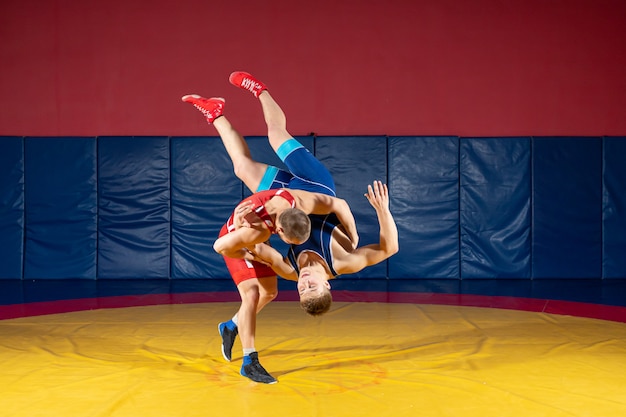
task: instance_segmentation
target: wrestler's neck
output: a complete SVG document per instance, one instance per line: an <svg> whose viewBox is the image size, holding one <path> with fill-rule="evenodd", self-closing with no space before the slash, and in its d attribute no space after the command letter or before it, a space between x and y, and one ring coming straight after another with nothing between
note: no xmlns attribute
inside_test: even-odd
<svg viewBox="0 0 626 417"><path fill-rule="evenodd" d="M299 254L297 259L298 267L301 271L306 268L306 269L318 271L326 275L330 278L332 275L326 262L318 253L311 251L305 250Z"/></svg>
<svg viewBox="0 0 626 417"><path fill-rule="evenodd" d="M291 208L291 204L284 198L278 196L274 196L268 201L264 205L266 210L269 215L275 216L285 210Z"/></svg>

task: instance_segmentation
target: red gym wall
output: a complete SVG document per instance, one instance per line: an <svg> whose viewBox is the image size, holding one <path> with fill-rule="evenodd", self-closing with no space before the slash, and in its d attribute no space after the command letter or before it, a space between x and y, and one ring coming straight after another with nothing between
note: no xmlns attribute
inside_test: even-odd
<svg viewBox="0 0 626 417"><path fill-rule="evenodd" d="M287 113L290 130L295 136L314 132L320 135L448 135L471 136L563 135L624 135L626 131L626 2L622 0L393 0L381 1L359 0L240 0L236 1L172 0L3 0L0 4L0 135L37 136L157 135L215 135L202 118L179 100L186 92L227 98L226 114L245 136L266 132L258 105L250 96L227 84L231 70L248 70L266 82Z"/></svg>

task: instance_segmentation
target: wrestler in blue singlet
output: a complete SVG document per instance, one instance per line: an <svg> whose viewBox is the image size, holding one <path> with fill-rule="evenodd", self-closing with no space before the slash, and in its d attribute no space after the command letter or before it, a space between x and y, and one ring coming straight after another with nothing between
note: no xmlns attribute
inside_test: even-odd
<svg viewBox="0 0 626 417"><path fill-rule="evenodd" d="M335 184L330 173L324 165L318 160L301 144L297 140L292 138L281 145L276 153L288 168L290 173L270 165L266 171L257 191L279 188L287 188L297 190L302 190L336 196ZM300 245L291 245L287 256L299 274L297 259L302 251L313 251L322 257L326 262L333 276L337 275L333 267L332 256L330 249L330 241L333 230L340 224L335 214L327 215L309 215L311 222L311 234L308 240Z"/></svg>
<svg viewBox="0 0 626 417"><path fill-rule="evenodd" d="M331 236L334 230L339 224L337 217L333 214L327 215L309 215L311 222L311 234L308 240L302 244L298 245L291 245L289 250L287 256L299 276L300 271L298 267L297 258L302 252L309 251L315 252L324 259L333 277L338 275L333 266L333 262L332 253L330 247Z"/></svg>

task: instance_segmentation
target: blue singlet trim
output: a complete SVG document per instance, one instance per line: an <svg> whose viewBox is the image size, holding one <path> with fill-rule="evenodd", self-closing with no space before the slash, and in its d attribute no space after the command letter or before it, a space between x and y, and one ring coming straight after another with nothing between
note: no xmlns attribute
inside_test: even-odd
<svg viewBox="0 0 626 417"><path fill-rule="evenodd" d="M278 172L278 168L273 166L268 166L262 178L257 190L255 191L262 191L270 189L271 186Z"/></svg>
<svg viewBox="0 0 626 417"><path fill-rule="evenodd" d="M303 145L295 139L291 138L283 143L278 149L276 153L280 159L284 162L287 156L296 149L303 147Z"/></svg>

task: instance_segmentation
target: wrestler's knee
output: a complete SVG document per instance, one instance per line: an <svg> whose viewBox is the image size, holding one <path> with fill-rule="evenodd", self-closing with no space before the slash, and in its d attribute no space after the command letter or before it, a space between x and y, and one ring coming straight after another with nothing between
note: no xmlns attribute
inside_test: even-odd
<svg viewBox="0 0 626 417"><path fill-rule="evenodd" d="M250 305L257 305L261 297L261 292L259 286L255 285L253 286L249 286L242 291L240 288L240 294L242 299L242 303Z"/></svg>
<svg viewBox="0 0 626 417"><path fill-rule="evenodd" d="M272 142L281 143L288 140L292 138L292 135L288 132L286 128L286 124L278 123L268 125L268 139Z"/></svg>
<svg viewBox="0 0 626 417"><path fill-rule="evenodd" d="M272 301L277 297L278 293L278 288L273 288L275 289L269 289L262 291L261 292L260 296L262 301L267 303Z"/></svg>
<svg viewBox="0 0 626 417"><path fill-rule="evenodd" d="M259 281L259 286L261 301L263 304L267 304L276 298L278 294L278 286L277 277L270 277Z"/></svg>
<svg viewBox="0 0 626 417"><path fill-rule="evenodd" d="M236 176L241 180L244 181L244 180L249 174L249 168L251 164L246 162L250 162L248 161L233 161L233 171Z"/></svg>

